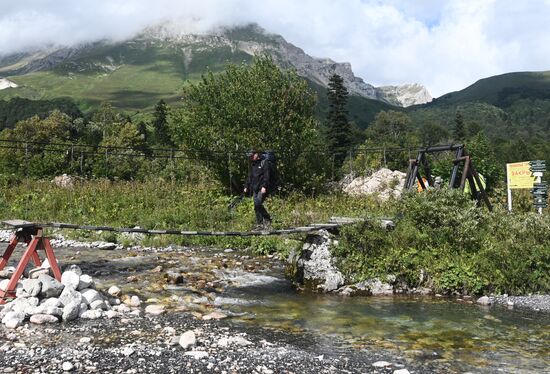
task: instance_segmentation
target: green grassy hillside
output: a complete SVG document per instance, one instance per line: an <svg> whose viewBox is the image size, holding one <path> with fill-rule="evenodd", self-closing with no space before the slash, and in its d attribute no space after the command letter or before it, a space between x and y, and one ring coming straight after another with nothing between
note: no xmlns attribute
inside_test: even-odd
<svg viewBox="0 0 550 374"><path fill-rule="evenodd" d="M434 100L425 106L430 107L445 105L454 105L469 102L481 102L493 105L499 107L507 107L511 105L516 101L522 99L540 99L545 100L550 99L550 71L543 72L521 72L504 74L483 79L460 91L452 92L444 95Z"/></svg>
<svg viewBox="0 0 550 374"><path fill-rule="evenodd" d="M179 99L181 89L186 80L197 80L208 69L219 71L229 62L238 63L252 60L249 55L223 48L209 50L198 47L190 52L194 58L187 64L183 52L169 45L155 44L142 41L124 43L116 45L97 45L58 65L51 70L38 71L26 74L9 76L19 87L0 91L0 99L9 99L15 97L22 97L36 100L63 97L70 97L85 111L104 101L109 101L117 108L128 111L151 110L158 100L163 99L169 103L174 103Z"/></svg>

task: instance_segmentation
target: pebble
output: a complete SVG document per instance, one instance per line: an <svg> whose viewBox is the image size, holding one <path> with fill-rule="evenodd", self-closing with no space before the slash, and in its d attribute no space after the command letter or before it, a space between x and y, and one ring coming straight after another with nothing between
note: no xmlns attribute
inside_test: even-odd
<svg viewBox="0 0 550 374"><path fill-rule="evenodd" d="M87 344L91 342L92 339L89 337L83 337L78 341L83 344Z"/></svg>
<svg viewBox="0 0 550 374"><path fill-rule="evenodd" d="M186 331L186 332L182 334L179 340L179 343L182 348L186 350L196 344L196 337L194 332L192 331Z"/></svg>
<svg viewBox="0 0 550 374"><path fill-rule="evenodd" d="M393 371L393 374L410 374L410 372L406 369L400 369Z"/></svg>
<svg viewBox="0 0 550 374"><path fill-rule="evenodd" d="M204 320L210 320L214 319L218 320L226 318L228 316L220 312L215 311L201 317Z"/></svg>
<svg viewBox="0 0 550 374"><path fill-rule="evenodd" d="M198 360L204 358L206 358L210 355L205 351L189 351L184 353L185 356L191 356Z"/></svg>
<svg viewBox="0 0 550 374"><path fill-rule="evenodd" d="M74 367L74 366L71 362L65 361L64 363L63 361L62 367L63 371L72 371Z"/></svg>
<svg viewBox="0 0 550 374"><path fill-rule="evenodd" d="M135 307L139 307L141 305L141 301L139 297L135 295L130 298L130 306Z"/></svg>
<svg viewBox="0 0 550 374"><path fill-rule="evenodd" d="M161 305L148 305L145 309L145 313L153 315L159 315L164 313L165 311L165 307Z"/></svg>
<svg viewBox="0 0 550 374"><path fill-rule="evenodd" d="M491 305L492 303L491 299L487 296L483 296L477 299L477 303L481 305Z"/></svg>
<svg viewBox="0 0 550 374"><path fill-rule="evenodd" d="M128 357L135 353L135 350L133 348L129 347L126 347L122 349L121 352L124 356Z"/></svg>
<svg viewBox="0 0 550 374"><path fill-rule="evenodd" d="M30 322L34 324L38 324L41 325L47 323L55 323L59 322L58 318L53 315L43 314L35 314L30 317Z"/></svg>
<svg viewBox="0 0 550 374"><path fill-rule="evenodd" d="M93 279L90 275L84 274L82 275L81 275L79 279L78 290L82 290L91 287L93 284Z"/></svg>
<svg viewBox="0 0 550 374"><path fill-rule="evenodd" d="M385 361L378 361L372 364L373 367L381 367L379 368L387 367L393 365L389 362Z"/></svg>
<svg viewBox="0 0 550 374"><path fill-rule="evenodd" d="M108 293L112 296L118 297L120 295L121 291L117 286L112 286L108 289Z"/></svg>

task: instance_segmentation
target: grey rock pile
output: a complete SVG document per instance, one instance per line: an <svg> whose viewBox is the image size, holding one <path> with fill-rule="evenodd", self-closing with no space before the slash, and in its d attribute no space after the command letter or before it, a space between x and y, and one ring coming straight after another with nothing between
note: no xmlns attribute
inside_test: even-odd
<svg viewBox="0 0 550 374"><path fill-rule="evenodd" d="M104 295L95 289L92 277L83 273L77 265L71 265L65 268L60 282L49 274L49 269L42 269L46 272L34 273L37 278L27 278L18 282L16 289L16 298L2 307L0 311L0 319L6 327L14 329L21 325L27 320L35 324L56 323L62 321L71 321L78 318L89 319L96 319L102 317L112 318L126 312L131 312L130 308L125 305L121 305L120 299ZM6 279L0 282L0 288L4 289L10 280Z"/></svg>
<svg viewBox="0 0 550 374"><path fill-rule="evenodd" d="M385 201L391 198L398 198L401 196L404 187L406 174L399 171L393 171L383 168L368 176L355 178L348 184L343 187L343 191L348 194L354 196L371 195L375 195L381 200Z"/></svg>
<svg viewBox="0 0 550 374"><path fill-rule="evenodd" d="M61 235L56 235L50 242L54 248L68 247L91 248L99 249L103 250L107 250L124 249L123 245L118 244L110 242L103 241L99 241L85 242L75 240L67 239ZM9 242L13 234L13 230L0 230L0 242Z"/></svg>

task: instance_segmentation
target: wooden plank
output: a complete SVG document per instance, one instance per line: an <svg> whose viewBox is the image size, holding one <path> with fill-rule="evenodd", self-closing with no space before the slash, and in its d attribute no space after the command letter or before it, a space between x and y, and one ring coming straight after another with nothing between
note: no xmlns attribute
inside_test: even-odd
<svg viewBox="0 0 550 374"><path fill-rule="evenodd" d="M46 226L57 228L78 229L79 226L75 224L62 223L58 222L51 222L45 225Z"/></svg>
<svg viewBox="0 0 550 374"><path fill-rule="evenodd" d="M38 224L28 221L16 219L15 219L13 220L8 220L2 221L2 223L8 226L15 228L21 228L36 227L37 225Z"/></svg>

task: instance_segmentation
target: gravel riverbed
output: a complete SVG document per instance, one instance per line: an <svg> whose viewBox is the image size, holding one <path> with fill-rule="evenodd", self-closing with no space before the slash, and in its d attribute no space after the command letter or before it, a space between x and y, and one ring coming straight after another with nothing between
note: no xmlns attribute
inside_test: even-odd
<svg viewBox="0 0 550 374"><path fill-rule="evenodd" d="M226 321L203 322L190 317L184 313L172 313L159 316L144 316L131 319L83 321L53 325L47 327L26 325L15 331L0 329L0 364L5 372L39 373L64 371L108 373L201 373L211 372L232 373L391 373L401 369L400 373L413 372L432 372L429 367L414 368L414 363L408 363L401 357L389 357L381 353L348 350L329 348L324 339L310 335L298 335L236 325ZM196 344L186 350L179 343L181 333L192 330L196 337Z"/></svg>

